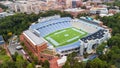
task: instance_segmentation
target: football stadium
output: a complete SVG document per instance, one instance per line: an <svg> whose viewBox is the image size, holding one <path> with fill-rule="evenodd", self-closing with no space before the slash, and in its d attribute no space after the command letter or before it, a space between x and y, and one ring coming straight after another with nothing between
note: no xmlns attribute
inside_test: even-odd
<svg viewBox="0 0 120 68"><path fill-rule="evenodd" d="M41 51L41 50L45 48L42 46L46 45L47 48L50 49L54 50L57 54L64 55L66 55L73 52L77 52L81 54L79 55L83 55L84 52L91 53L92 53L92 50L96 48L98 45L107 40L111 37L110 31L109 28L105 27L101 21L93 19L89 17L80 17L78 20L77 18L73 19L69 17L61 17L58 15L54 15L56 16L52 16L44 18L40 18L37 22L32 24L29 28L29 29L23 32L24 37L24 41L27 37L27 42L30 43L26 45L33 47L32 50L35 51L36 46L40 46L39 49L37 47L37 50Z"/></svg>

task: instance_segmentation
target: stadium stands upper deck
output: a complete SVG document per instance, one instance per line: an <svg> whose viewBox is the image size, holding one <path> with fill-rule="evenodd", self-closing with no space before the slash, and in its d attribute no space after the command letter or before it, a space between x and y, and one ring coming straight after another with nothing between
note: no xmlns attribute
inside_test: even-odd
<svg viewBox="0 0 120 68"><path fill-rule="evenodd" d="M70 17L63 17L65 18L61 18L49 21L35 24L35 25L30 26L29 30L30 29L33 29L31 30L35 29L39 31L41 36L44 37L49 34L58 30L60 30L66 28L72 27L70 23L68 23L72 20L71 19Z"/></svg>
<svg viewBox="0 0 120 68"><path fill-rule="evenodd" d="M92 24L80 19L76 19L71 22L72 26L85 31L89 33L93 33L99 30L100 29L102 29L102 27L95 25Z"/></svg>

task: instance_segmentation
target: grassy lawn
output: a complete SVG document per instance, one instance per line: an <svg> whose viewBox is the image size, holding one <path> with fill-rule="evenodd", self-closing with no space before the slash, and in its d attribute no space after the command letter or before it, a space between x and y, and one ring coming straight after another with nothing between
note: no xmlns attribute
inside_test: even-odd
<svg viewBox="0 0 120 68"><path fill-rule="evenodd" d="M9 56L5 55L0 55L0 61L7 61L11 58Z"/></svg>
<svg viewBox="0 0 120 68"><path fill-rule="evenodd" d="M59 30L50 34L45 37L46 40L50 42L50 43L56 47L63 46L69 44L70 44L77 41L81 38L87 35L87 33L81 30L79 30L75 28L65 28L67 29Z"/></svg>
<svg viewBox="0 0 120 68"><path fill-rule="evenodd" d="M11 58L10 57L6 55L6 50L1 47L0 48L0 61L4 62L2 61L7 61Z"/></svg>

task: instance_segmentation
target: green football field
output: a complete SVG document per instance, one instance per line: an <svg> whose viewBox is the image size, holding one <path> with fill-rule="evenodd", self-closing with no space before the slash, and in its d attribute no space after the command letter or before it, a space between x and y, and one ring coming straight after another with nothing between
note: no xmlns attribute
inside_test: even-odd
<svg viewBox="0 0 120 68"><path fill-rule="evenodd" d="M87 35L87 32L74 28L68 28L60 30L59 30L50 34L45 37L46 40L56 47L63 46L69 44L70 44L77 41L81 38Z"/></svg>

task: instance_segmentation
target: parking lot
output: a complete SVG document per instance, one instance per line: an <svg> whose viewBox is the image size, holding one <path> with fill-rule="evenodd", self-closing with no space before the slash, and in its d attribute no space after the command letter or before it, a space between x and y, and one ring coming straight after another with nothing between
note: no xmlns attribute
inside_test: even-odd
<svg viewBox="0 0 120 68"><path fill-rule="evenodd" d="M21 45L17 44L13 44L13 43L9 45L8 48L10 52L11 55L14 55L15 53L16 52L21 55L22 55L24 54L20 51L22 50L17 50L16 47Z"/></svg>
<svg viewBox="0 0 120 68"><path fill-rule="evenodd" d="M19 42L18 44L18 40L17 36L13 36L9 41L9 45L7 46L9 51L11 55L14 55L15 53L16 52L21 55L24 56L23 52L22 51L21 52L22 48L21 49L17 49L16 47L21 46Z"/></svg>
<svg viewBox="0 0 120 68"><path fill-rule="evenodd" d="M13 36L9 41L9 45L7 47L10 54L10 55L14 55L16 51L19 55L22 55L24 59L27 59L30 63L32 60L29 56L24 50L21 44L19 43L18 38L17 36Z"/></svg>

